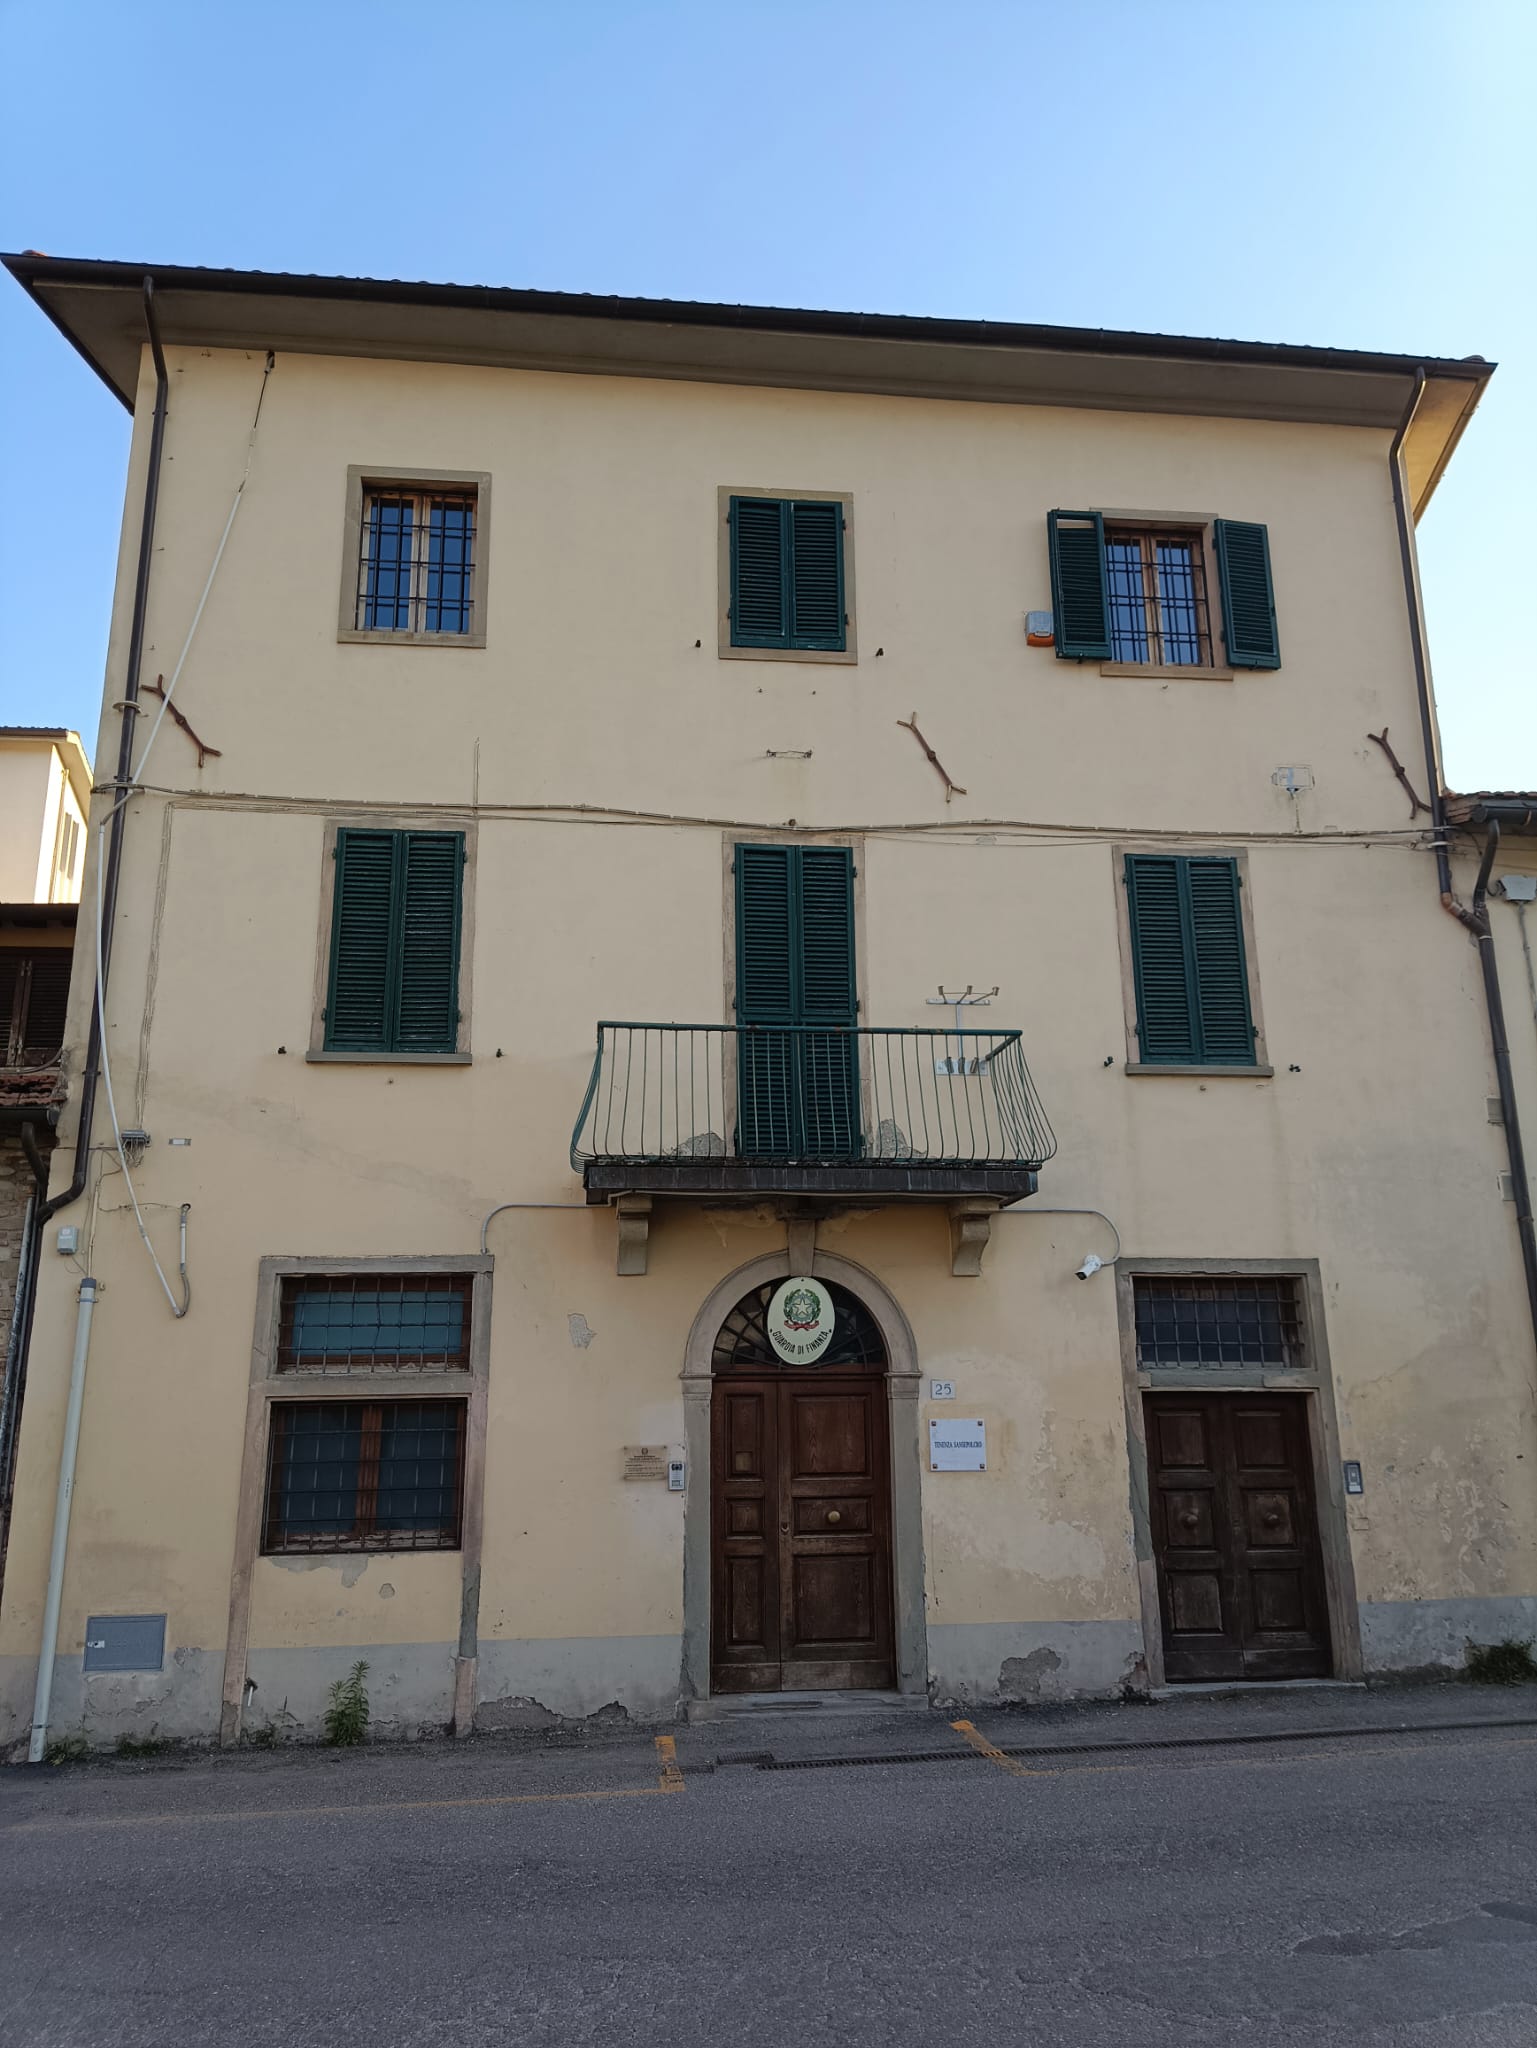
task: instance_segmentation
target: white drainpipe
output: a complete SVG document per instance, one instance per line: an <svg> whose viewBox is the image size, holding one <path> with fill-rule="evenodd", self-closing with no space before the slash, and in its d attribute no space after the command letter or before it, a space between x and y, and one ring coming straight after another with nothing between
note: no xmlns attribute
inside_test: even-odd
<svg viewBox="0 0 1537 2048"><path fill-rule="evenodd" d="M97 1296L97 1281L89 1276L81 1281L56 1503L28 1762L43 1762L47 1740L52 1686L58 1638L70 1516L79 1441L91 1323Z"/></svg>

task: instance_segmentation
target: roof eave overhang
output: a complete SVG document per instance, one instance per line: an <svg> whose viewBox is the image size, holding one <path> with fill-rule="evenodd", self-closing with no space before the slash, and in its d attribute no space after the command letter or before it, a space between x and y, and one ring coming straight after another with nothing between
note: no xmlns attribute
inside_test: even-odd
<svg viewBox="0 0 1537 2048"><path fill-rule="evenodd" d="M1448 794L1445 800L1446 818L1455 825L1477 828L1497 823L1503 831L1523 835L1537 835L1537 792Z"/></svg>
<svg viewBox="0 0 1537 2048"><path fill-rule="evenodd" d="M922 397L1395 429L1423 359L1340 350L1000 323L590 297L557 293L124 264L24 255L4 257L6 266L125 406L135 404L144 334L142 284L152 275L161 336L169 346L242 349ZM1405 451L1416 512L1426 503L1494 366L1426 359L1427 383Z"/></svg>

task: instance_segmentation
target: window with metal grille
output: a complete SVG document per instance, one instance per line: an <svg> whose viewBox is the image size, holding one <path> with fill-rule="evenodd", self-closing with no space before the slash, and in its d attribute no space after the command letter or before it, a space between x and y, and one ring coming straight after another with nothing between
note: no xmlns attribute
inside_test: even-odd
<svg viewBox="0 0 1537 2048"><path fill-rule="evenodd" d="M406 491L381 485L364 489L354 626L359 630L432 635L467 635L474 630L474 581L477 501L475 492L456 489Z"/></svg>
<svg viewBox="0 0 1537 2048"><path fill-rule="evenodd" d="M712 1372L778 1373L785 1363L773 1347L767 1331L768 1312L780 1283L772 1280L751 1291L740 1300L724 1320L716 1339L712 1357ZM884 1371L887 1361L885 1343L867 1306L850 1292L834 1282L828 1288L835 1310L834 1338L817 1362L819 1369L830 1371L857 1369Z"/></svg>
<svg viewBox="0 0 1537 2048"><path fill-rule="evenodd" d="M1201 533L1163 528L1140 529L1107 526L1105 533L1105 572L1112 660L1133 664L1200 667L1212 666L1210 618Z"/></svg>
<svg viewBox="0 0 1537 2048"><path fill-rule="evenodd" d="M272 1402L263 1552L455 1549L461 1539L466 1402L462 1399L373 1402Z"/></svg>
<svg viewBox="0 0 1537 2048"><path fill-rule="evenodd" d="M43 1068L57 1065L63 1042L72 958L71 948L61 947L33 951L0 949L0 1066L11 1068Z"/></svg>
<svg viewBox="0 0 1537 2048"><path fill-rule="evenodd" d="M1138 1367L1236 1368L1296 1368L1305 1363L1297 1282L1288 1276L1166 1277L1136 1276L1133 1281Z"/></svg>
<svg viewBox="0 0 1537 2048"><path fill-rule="evenodd" d="M352 1276L305 1276L282 1280L276 1370L339 1373L386 1368L469 1370L472 1278L468 1275L409 1274L400 1276L371 1273Z"/></svg>

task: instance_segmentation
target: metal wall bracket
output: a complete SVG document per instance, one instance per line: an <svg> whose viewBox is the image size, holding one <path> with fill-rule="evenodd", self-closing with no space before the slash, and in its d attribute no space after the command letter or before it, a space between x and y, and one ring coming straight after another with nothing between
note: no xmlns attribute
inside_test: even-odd
<svg viewBox="0 0 1537 2048"><path fill-rule="evenodd" d="M949 1206L953 1275L957 1277L976 1277L980 1275L982 1259L991 1239L991 1221L1002 1204L991 1199L967 1199L952 1202Z"/></svg>
<svg viewBox="0 0 1537 2048"><path fill-rule="evenodd" d="M651 1195L620 1195L615 1203L617 1222L617 1272L620 1276L643 1275L647 1272L650 1219L653 1203Z"/></svg>

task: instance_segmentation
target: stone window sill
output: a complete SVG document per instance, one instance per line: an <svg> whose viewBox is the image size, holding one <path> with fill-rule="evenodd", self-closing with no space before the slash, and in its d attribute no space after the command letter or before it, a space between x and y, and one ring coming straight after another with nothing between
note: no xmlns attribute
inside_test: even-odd
<svg viewBox="0 0 1537 2048"><path fill-rule="evenodd" d="M1235 680L1235 672L1230 668L1207 667L1198 665L1172 665L1101 662L1099 671L1103 676L1119 678L1146 678L1206 682L1221 682Z"/></svg>
<svg viewBox="0 0 1537 2048"><path fill-rule="evenodd" d="M470 1052L441 1053L373 1052L322 1049L305 1052L306 1063L370 1065L468 1065L473 1061Z"/></svg>
<svg viewBox="0 0 1537 2048"><path fill-rule="evenodd" d="M1273 1077L1274 1067L1265 1064L1243 1065L1217 1064L1138 1063L1127 1062L1124 1068L1125 1073L1132 1076L1147 1076L1246 1079L1267 1078Z"/></svg>

